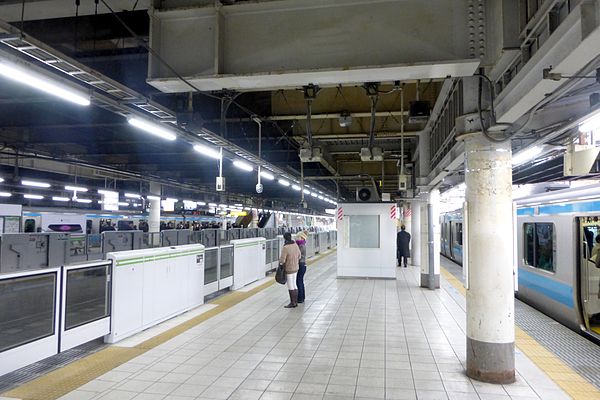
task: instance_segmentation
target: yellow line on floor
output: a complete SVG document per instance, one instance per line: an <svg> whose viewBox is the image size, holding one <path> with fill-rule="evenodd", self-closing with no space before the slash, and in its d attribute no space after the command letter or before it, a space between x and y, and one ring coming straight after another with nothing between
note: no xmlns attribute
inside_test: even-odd
<svg viewBox="0 0 600 400"><path fill-rule="evenodd" d="M191 328L232 307L250 297L273 285L275 281L271 280L247 292L234 291L219 297L209 302L218 306L131 348L121 347L117 345L110 346L26 383L1 395L7 397L25 400L54 400L74 390L127 362L151 349L160 345ZM331 249L307 261L307 265L311 265L333 253L336 249Z"/></svg>
<svg viewBox="0 0 600 400"><path fill-rule="evenodd" d="M515 325L516 345L523 354L524 354L543 371L562 389L570 396L574 399L580 400L600 399L600 391L550 351L547 349L519 327ZM466 290L461 282L445 268L441 267L441 273L448 282L466 297Z"/></svg>

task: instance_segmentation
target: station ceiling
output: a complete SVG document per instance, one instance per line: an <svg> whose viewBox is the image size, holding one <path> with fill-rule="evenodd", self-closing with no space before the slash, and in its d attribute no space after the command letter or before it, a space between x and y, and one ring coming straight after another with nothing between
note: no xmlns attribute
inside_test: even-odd
<svg viewBox="0 0 600 400"><path fill-rule="evenodd" d="M322 88L312 103L312 146L323 149L324 162L300 162L299 150L308 145L307 102L302 88L236 92L220 91L197 93L163 93L146 83L149 67L149 1L110 1L117 13L113 14L100 2L98 12L85 1L78 10L59 1L27 1L23 21L18 21L21 1L0 1L0 9L11 21L12 26L59 52L137 92L187 123L188 130L195 132L207 130L249 153L259 155L257 116L262 120L261 158L282 173L298 178L303 172L305 183L329 195L352 200L358 187L378 184L383 192L397 193L400 160L409 174L413 172L418 154L418 141L425 124L409 122L408 113L410 103L420 99L434 105L442 89L443 80L430 79L419 81L383 82L379 88L374 123L376 145L384 150L384 162L361 162L360 149L368 146L371 120L371 100L361 85L330 85ZM160 182L176 191L194 191L213 196L218 162L195 153L189 144L181 141L167 142L147 135L131 127L123 115L96 105L85 108L77 107L0 78L0 161L3 175L45 174L45 178L59 180L74 179L76 169L51 168L50 161L93 171L77 178L99 186L111 181L124 188L143 188L150 181ZM290 204L299 204L300 198L298 193L267 182L263 194L255 193L256 175L242 172L224 162L227 193ZM514 170L514 182L525 183L561 179L562 157L557 155ZM533 132L539 124L537 136L531 135L514 142L515 151L537 140L549 130L542 119L531 124ZM564 105L575 99L580 103L587 101L586 83L582 83ZM572 131L553 138L554 143L564 146L572 136ZM0 43L0 50L23 59L23 54ZM309 198L309 207L321 209L329 206ZM342 116L351 118L351 124L345 127L339 123ZM46 8L49 18L40 18L42 8ZM20 165L23 170L17 174L14 165ZM40 163L21 161L39 159ZM41 66L52 73L57 73L46 66ZM450 173L460 176L460 169Z"/></svg>

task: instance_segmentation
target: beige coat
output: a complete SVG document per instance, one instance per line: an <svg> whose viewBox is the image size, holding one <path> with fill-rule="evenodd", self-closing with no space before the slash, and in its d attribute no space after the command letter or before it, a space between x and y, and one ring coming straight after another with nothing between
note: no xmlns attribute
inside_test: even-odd
<svg viewBox="0 0 600 400"><path fill-rule="evenodd" d="M299 262L301 255L300 249L296 243L291 243L293 244L284 245L282 249L281 255L279 259L279 263L285 265L285 273L290 274L296 273L299 269Z"/></svg>

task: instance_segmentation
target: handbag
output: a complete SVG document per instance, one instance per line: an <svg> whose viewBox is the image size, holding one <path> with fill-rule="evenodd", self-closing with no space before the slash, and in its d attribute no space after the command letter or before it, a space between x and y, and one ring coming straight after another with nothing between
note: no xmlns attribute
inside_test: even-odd
<svg viewBox="0 0 600 400"><path fill-rule="evenodd" d="M283 264L279 264L275 273L275 281L281 284L285 284L287 279L286 280L285 268Z"/></svg>

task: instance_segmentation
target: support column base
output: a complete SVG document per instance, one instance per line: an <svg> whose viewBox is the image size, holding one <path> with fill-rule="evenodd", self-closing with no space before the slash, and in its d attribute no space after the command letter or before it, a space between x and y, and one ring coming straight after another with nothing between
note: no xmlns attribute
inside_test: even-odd
<svg viewBox="0 0 600 400"><path fill-rule="evenodd" d="M428 288L429 286L429 274L427 274L421 273L420 287L424 288ZM437 289L441 288L440 287L440 276L441 275L438 274L434 275L434 287Z"/></svg>
<svg viewBox="0 0 600 400"><path fill-rule="evenodd" d="M496 384L507 384L515 382L515 362L514 343L490 343L480 341L467 337L467 369L466 373L468 377L484 382Z"/></svg>

